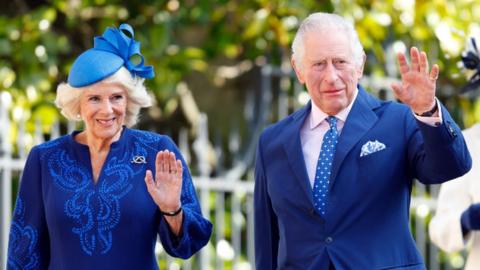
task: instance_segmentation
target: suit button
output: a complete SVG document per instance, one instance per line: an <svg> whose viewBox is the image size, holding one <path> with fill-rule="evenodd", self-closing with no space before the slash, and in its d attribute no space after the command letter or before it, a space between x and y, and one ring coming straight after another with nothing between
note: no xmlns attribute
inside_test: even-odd
<svg viewBox="0 0 480 270"><path fill-rule="evenodd" d="M326 237L325 239L325 243L328 244L332 243L333 242L333 238L331 237Z"/></svg>
<svg viewBox="0 0 480 270"><path fill-rule="evenodd" d="M452 136L452 137L456 138L457 136L457 134L455 130L451 125L449 121L447 124L447 126L449 131Z"/></svg>

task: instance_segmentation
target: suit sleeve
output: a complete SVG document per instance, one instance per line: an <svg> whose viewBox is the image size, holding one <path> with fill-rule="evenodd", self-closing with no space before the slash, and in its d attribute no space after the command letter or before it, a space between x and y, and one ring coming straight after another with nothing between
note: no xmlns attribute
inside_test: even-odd
<svg viewBox="0 0 480 270"><path fill-rule="evenodd" d="M410 165L413 170L413 176L421 182L425 184L438 184L462 176L470 170L472 165L472 161L461 130L453 120L445 107L441 104L442 115L443 121L439 126L433 127L418 120L415 120L413 116L407 115L407 126L406 130L409 138L408 153L408 157L410 161Z"/></svg>
<svg viewBox="0 0 480 270"><path fill-rule="evenodd" d="M172 256L187 259L198 251L207 244L212 233L212 224L207 219L203 217L189 170L187 165L182 155L172 140L167 137L167 148L175 153L176 157L181 160L183 168L183 179L181 195L181 201L183 213L183 219L181 233L179 236L174 235L165 219L161 216L158 232L163 246L168 254Z"/></svg>
<svg viewBox="0 0 480 270"><path fill-rule="evenodd" d="M258 148L257 149L255 171L254 205L254 231L255 253L256 269L276 269L279 237L277 218L273 210L271 201L268 193L267 180L265 175L262 149L262 139L260 139Z"/></svg>
<svg viewBox="0 0 480 270"><path fill-rule="evenodd" d="M431 240L444 251L449 252L459 251L465 248L468 239L464 239L462 232L460 219L462 212L470 206L473 201L469 193L469 173L463 177L442 184L439 195L436 213L429 225L429 232Z"/></svg>
<svg viewBox="0 0 480 270"><path fill-rule="evenodd" d="M42 192L41 170L39 154L37 148L33 148L29 154L23 172L21 179L19 192L17 196L15 208L12 219L9 237L7 265L7 269L48 269L50 250L48 232L45 218L44 203Z"/></svg>

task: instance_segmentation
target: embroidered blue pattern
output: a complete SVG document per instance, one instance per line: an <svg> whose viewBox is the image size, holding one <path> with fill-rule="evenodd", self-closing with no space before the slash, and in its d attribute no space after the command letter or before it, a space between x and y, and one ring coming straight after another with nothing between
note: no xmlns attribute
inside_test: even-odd
<svg viewBox="0 0 480 270"><path fill-rule="evenodd" d="M35 147L27 161L28 168L23 175L19 198L28 199L18 202L9 245L8 269L38 269L42 268L75 269L94 268L99 265L110 265L114 268L123 268L134 269L139 267L147 269L157 268L154 259L153 245L131 246L131 237L135 236L137 243L153 243L159 235L166 252L174 256L183 258L189 257L208 242L211 232L211 223L202 217L188 168L184 165L184 181L182 188L181 200L184 208L184 231L180 242L176 241L148 193L143 179L147 168L154 169L156 152L166 149L174 151L181 160L180 152L169 137L147 132L130 130L126 127L119 141L112 145L111 151L104 164L98 181L95 185L91 179L91 168L88 148L76 142L74 138L78 131ZM145 163L132 163L131 159L136 156L145 157ZM79 251L83 257L82 261L72 260ZM126 260L115 260L115 258L126 258ZM138 225L132 226L132 220Z"/></svg>
<svg viewBox="0 0 480 270"><path fill-rule="evenodd" d="M83 166L61 147L52 148L57 144L45 145L45 148L49 148L48 155L44 155L47 159L48 169L57 187L72 195L65 203L64 211L67 216L74 220L76 226L72 227L72 232L78 235L82 249L87 255L100 254L105 254L112 248L112 230L119 224L121 216L120 199L130 192L133 186L130 181L137 174L145 171L144 165L130 164L131 157L137 155L148 156L145 147L154 142L159 140L159 136L142 136L141 143L134 143L134 148L120 156L113 157L106 161L97 186L93 185L89 168Z"/></svg>
<svg viewBox="0 0 480 270"><path fill-rule="evenodd" d="M160 136L155 133L130 129L132 130L128 130L132 133L132 136L138 137L139 141L134 143L140 143L144 146L156 151L157 150L157 145L151 145L160 141Z"/></svg>
<svg viewBox="0 0 480 270"><path fill-rule="evenodd" d="M36 229L31 226L25 225L24 217L25 211L22 199L18 196L16 208L13 214L14 218L11 226L10 235L10 240L8 253L9 255L7 264L9 269L33 269L39 266L39 256L37 250L38 234Z"/></svg>
<svg viewBox="0 0 480 270"><path fill-rule="evenodd" d="M92 182L90 168L78 161L78 157L67 151L66 140L56 140L40 145L44 149L42 157L48 164L48 170L56 186L71 196L64 203L64 213L73 220L75 225L71 231L78 236L82 250L88 255L99 254L106 254L111 249L113 242L112 232L119 223L121 218L120 200L134 188L130 180L140 173L145 173L145 163L137 164L131 162L132 157L139 156L147 157L154 156L159 150L159 142L165 139L157 134L149 132L133 130L127 130L136 139L128 151L115 155L106 160L99 180L95 186ZM182 189L189 195L193 196L192 191ZM170 148L167 142L164 148Z"/></svg>

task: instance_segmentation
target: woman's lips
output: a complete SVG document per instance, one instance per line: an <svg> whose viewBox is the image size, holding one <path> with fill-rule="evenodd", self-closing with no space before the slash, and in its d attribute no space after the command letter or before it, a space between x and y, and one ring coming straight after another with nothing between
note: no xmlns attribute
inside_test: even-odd
<svg viewBox="0 0 480 270"><path fill-rule="evenodd" d="M98 121L101 125L106 126L111 126L114 122L115 118L111 118L113 119L106 119L108 120L102 119L97 119L97 123Z"/></svg>

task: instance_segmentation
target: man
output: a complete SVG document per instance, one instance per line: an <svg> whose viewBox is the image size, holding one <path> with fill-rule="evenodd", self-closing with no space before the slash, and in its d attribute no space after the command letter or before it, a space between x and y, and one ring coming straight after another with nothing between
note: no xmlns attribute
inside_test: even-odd
<svg viewBox="0 0 480 270"><path fill-rule="evenodd" d="M256 269L262 270L275 269L339 269L371 270L376 269L426 269L409 230L409 205L412 182L415 178L426 184L443 182L466 173L471 168L471 159L460 131L447 112L434 96L439 67L435 65L429 70L426 54L414 48L410 49L411 65L407 64L405 55L400 53L398 57L402 82L392 86L396 95L405 105L394 102L381 102L370 95L357 83L362 75L366 56L351 23L334 14L316 13L309 16L300 26L293 43L292 65L300 82L305 85L312 100L308 105L265 130L260 139L257 154L255 175L256 183L254 192Z"/></svg>

